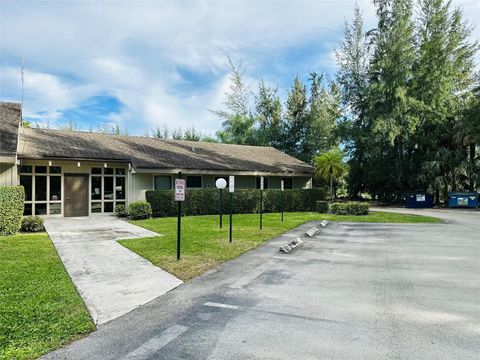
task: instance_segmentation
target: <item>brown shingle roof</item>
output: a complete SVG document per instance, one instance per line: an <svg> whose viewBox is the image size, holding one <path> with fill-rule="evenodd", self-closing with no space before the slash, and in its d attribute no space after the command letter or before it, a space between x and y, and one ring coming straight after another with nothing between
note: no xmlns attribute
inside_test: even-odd
<svg viewBox="0 0 480 360"><path fill-rule="evenodd" d="M98 133L44 129L37 129L21 128L19 150L19 157L26 158L44 158L89 159L127 161L132 163L135 168L156 169L191 169L280 173L313 174L313 168L309 165L271 147L263 147L186 141L168 140L147 137L112 135Z"/></svg>
<svg viewBox="0 0 480 360"><path fill-rule="evenodd" d="M19 127L21 116L21 105L17 103L5 102L0 102L0 156L15 157L17 146L18 136L17 132Z"/></svg>

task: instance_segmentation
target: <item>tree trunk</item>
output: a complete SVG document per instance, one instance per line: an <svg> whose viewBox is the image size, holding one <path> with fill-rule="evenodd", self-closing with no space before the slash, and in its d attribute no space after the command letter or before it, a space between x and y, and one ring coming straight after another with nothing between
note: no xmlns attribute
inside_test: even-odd
<svg viewBox="0 0 480 360"><path fill-rule="evenodd" d="M470 173L470 179L469 183L470 191L474 191L475 189L475 158L476 144L472 142L469 146L469 153Z"/></svg>
<svg viewBox="0 0 480 360"><path fill-rule="evenodd" d="M330 176L330 186L331 200L333 203L334 198L333 187L333 176Z"/></svg>

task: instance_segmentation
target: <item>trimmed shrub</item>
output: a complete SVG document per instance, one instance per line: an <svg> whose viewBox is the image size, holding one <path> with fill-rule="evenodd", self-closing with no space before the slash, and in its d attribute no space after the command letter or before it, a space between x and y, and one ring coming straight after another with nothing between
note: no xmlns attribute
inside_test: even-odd
<svg viewBox="0 0 480 360"><path fill-rule="evenodd" d="M368 215L369 211L369 204L365 202L346 202L344 203L338 202L330 204L330 213L338 215Z"/></svg>
<svg viewBox="0 0 480 360"><path fill-rule="evenodd" d="M128 212L130 216L133 220L144 219L150 218L152 215L152 209L150 203L149 203L145 201L136 201L138 202L133 202L129 204L129 207Z"/></svg>
<svg viewBox="0 0 480 360"><path fill-rule="evenodd" d="M124 204L117 204L115 207L114 212L115 216L120 218L124 218L128 216L128 213L126 208Z"/></svg>
<svg viewBox="0 0 480 360"><path fill-rule="evenodd" d="M36 216L31 216L23 217L21 226L21 230L25 232L39 232L44 231L44 220L39 216L34 215Z"/></svg>
<svg viewBox="0 0 480 360"><path fill-rule="evenodd" d="M0 186L0 234L5 236L14 234L20 230L24 208L24 188L21 186Z"/></svg>
<svg viewBox="0 0 480 360"><path fill-rule="evenodd" d="M328 203L327 201L319 200L321 201L316 201L316 211L320 213L328 213L329 208Z"/></svg>
<svg viewBox="0 0 480 360"><path fill-rule="evenodd" d="M216 189L186 189L186 199L182 205L183 214L188 215L207 215L218 214L220 203L220 192ZM285 190L283 194L283 204L285 212L315 211L316 207L316 201L325 199L325 193L323 189L294 189L292 190ZM176 216L177 212L178 206L174 199L174 190L150 190L146 192L146 199L151 205L154 217L159 217ZM258 213L260 204L260 190L238 190L233 194L234 212L238 214ZM264 212L280 212L282 207L282 194L280 190L265 190L263 194ZM228 191L223 191L223 213L229 212L229 195Z"/></svg>

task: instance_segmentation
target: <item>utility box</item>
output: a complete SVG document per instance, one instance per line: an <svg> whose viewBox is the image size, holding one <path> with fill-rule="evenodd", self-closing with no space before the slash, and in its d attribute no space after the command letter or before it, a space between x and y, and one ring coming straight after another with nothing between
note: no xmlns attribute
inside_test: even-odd
<svg viewBox="0 0 480 360"><path fill-rule="evenodd" d="M404 194L405 200L405 207L408 208L432 208L433 206L433 195L425 192L408 192Z"/></svg>
<svg viewBox="0 0 480 360"><path fill-rule="evenodd" d="M451 208L478 208L478 198L479 194L476 192L449 192L449 197L448 206Z"/></svg>

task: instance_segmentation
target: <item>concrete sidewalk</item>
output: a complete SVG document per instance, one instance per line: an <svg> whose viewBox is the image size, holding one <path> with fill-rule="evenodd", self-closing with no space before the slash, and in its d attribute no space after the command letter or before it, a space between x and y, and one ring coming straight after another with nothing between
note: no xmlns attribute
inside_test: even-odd
<svg viewBox="0 0 480 360"><path fill-rule="evenodd" d="M95 323L102 324L118 317L144 304L178 286L182 281L134 253L116 242L119 239L151 237L158 234L118 219L112 216L98 216L94 217L62 218L45 218L45 227L57 250L69 274L86 304Z"/></svg>

